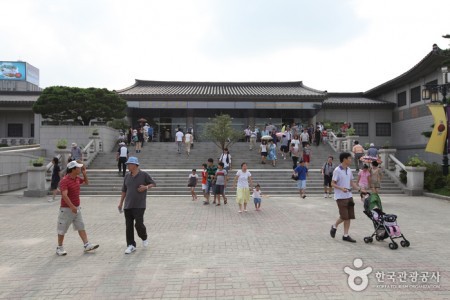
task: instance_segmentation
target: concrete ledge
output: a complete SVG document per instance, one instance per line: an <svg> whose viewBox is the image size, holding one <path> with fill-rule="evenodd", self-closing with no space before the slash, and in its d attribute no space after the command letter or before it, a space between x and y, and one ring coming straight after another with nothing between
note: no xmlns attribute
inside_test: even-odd
<svg viewBox="0 0 450 300"><path fill-rule="evenodd" d="M427 192L424 192L423 195L428 197L444 200L450 201L450 197L448 196L441 195Z"/></svg>
<svg viewBox="0 0 450 300"><path fill-rule="evenodd" d="M24 197L46 197L48 195L48 191L44 190L25 190L23 194Z"/></svg>
<svg viewBox="0 0 450 300"><path fill-rule="evenodd" d="M413 196L422 196L424 194L423 190L419 190L407 188L403 188L403 192L404 191L406 195Z"/></svg>

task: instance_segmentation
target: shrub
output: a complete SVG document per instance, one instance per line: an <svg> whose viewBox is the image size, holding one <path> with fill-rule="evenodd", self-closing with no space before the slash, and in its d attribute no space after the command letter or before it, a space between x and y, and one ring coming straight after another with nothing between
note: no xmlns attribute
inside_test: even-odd
<svg viewBox="0 0 450 300"><path fill-rule="evenodd" d="M65 139L61 139L57 141L56 147L59 149L63 149L67 148L67 140Z"/></svg>
<svg viewBox="0 0 450 300"><path fill-rule="evenodd" d="M444 187L447 183L445 178L442 173L442 166L436 163L430 163L432 164L427 163L426 166L427 170L425 171L424 178L424 188L429 191L433 191L440 188Z"/></svg>

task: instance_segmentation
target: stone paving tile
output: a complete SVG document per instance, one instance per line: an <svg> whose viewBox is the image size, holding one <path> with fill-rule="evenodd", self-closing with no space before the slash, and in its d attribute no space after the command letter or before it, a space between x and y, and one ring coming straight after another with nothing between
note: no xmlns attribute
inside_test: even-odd
<svg viewBox="0 0 450 300"><path fill-rule="evenodd" d="M358 299L362 297L377 299L450 299L450 262L448 258L450 223L448 216L450 202L425 197L383 196L383 204L386 212L395 213L403 233L411 242L411 248L388 249L387 242L364 243L361 238L372 233L372 222L363 214L361 202L356 205L357 218L352 224L350 233L358 241L355 245L341 241L342 228L338 228L336 239L329 238L329 227L338 215L334 200L314 197L301 200L296 197L281 198L274 196L264 199L261 213L251 210L247 213L238 214L236 205L231 198L227 207L204 206L185 197L167 198L149 197L145 223L150 237L150 247L144 250L139 242L137 252L125 256L125 229L123 215L119 215L116 207L118 198L104 197L82 198L82 210L90 240L101 245L95 253L84 254L79 236L71 230L67 235L65 247L68 252L67 257L57 257L54 253L56 241L55 229L58 203L47 203L45 199L29 199L11 195L0 195L0 237L0 299L257 299ZM376 272L441 272L439 286L434 288L413 286L403 287L381 286L375 276ZM348 286L344 266L353 267L354 258L362 258L365 267L373 267L367 289L361 292L352 291Z"/></svg>

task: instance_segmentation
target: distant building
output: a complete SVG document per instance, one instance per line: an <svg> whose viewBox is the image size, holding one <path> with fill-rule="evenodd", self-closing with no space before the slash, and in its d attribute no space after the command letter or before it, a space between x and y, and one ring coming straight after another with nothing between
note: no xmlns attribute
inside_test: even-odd
<svg viewBox="0 0 450 300"><path fill-rule="evenodd" d="M229 114L233 119L233 126L237 129L243 129L250 125L262 128L267 122L276 125L298 123L305 125L313 124L317 121L348 122L355 129L361 144L374 143L380 147L388 144L398 150L397 155L403 162L411 155L418 154L430 161L440 161L440 156L423 152L428 139L420 133L431 130L433 119L421 96L423 86L428 83L443 83L441 68L444 58L431 52L415 66L403 74L368 91L359 93L330 93L305 86L301 81L293 82L189 82L136 80L132 86L115 91L128 102L128 118L135 127L139 119L143 117L154 126L155 133L160 134L168 130L173 133L176 127L193 128L196 136L200 137L204 126L211 118L220 113ZM40 116L32 114L31 107L40 95L40 89L31 75L26 75L24 80L11 79L17 75L12 71L6 79L0 79L0 141L39 139Z"/></svg>

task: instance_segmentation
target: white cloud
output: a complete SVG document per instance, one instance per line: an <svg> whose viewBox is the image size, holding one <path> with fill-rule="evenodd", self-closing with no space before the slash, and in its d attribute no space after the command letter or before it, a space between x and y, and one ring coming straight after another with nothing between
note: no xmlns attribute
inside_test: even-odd
<svg viewBox="0 0 450 300"><path fill-rule="evenodd" d="M40 1L2 1L2 11L17 12L20 21L4 23L0 29L0 37L2 41L2 60L25 60L41 70L41 86L61 85L106 87L112 89L121 89L134 83L134 79L165 80L244 81L301 81L314 88L331 91L364 91L395 77L408 70L429 52L433 43L437 42L443 48L449 47L440 36L449 32L448 21L449 1L433 0L427 2L399 0L347 1L347 7L352 7L353 26L363 26L345 34L346 38L338 43L329 37L329 26L341 27L323 16L333 14L325 7L310 19L321 43L302 43L302 34L285 35L294 40L272 39L276 46L262 49L267 44L247 43L245 51L240 54L238 40L246 39L238 27L230 31L226 23L216 19L226 12L212 1L204 0L176 1L115 0L79 1ZM256 28L271 28L270 19L256 17L247 21L254 27L246 29L247 34ZM289 22L283 25L282 15L275 27L289 30ZM237 37L217 43L224 34ZM348 26L343 26L341 30L348 30ZM304 1L302 5L308 5L308 1Z"/></svg>

